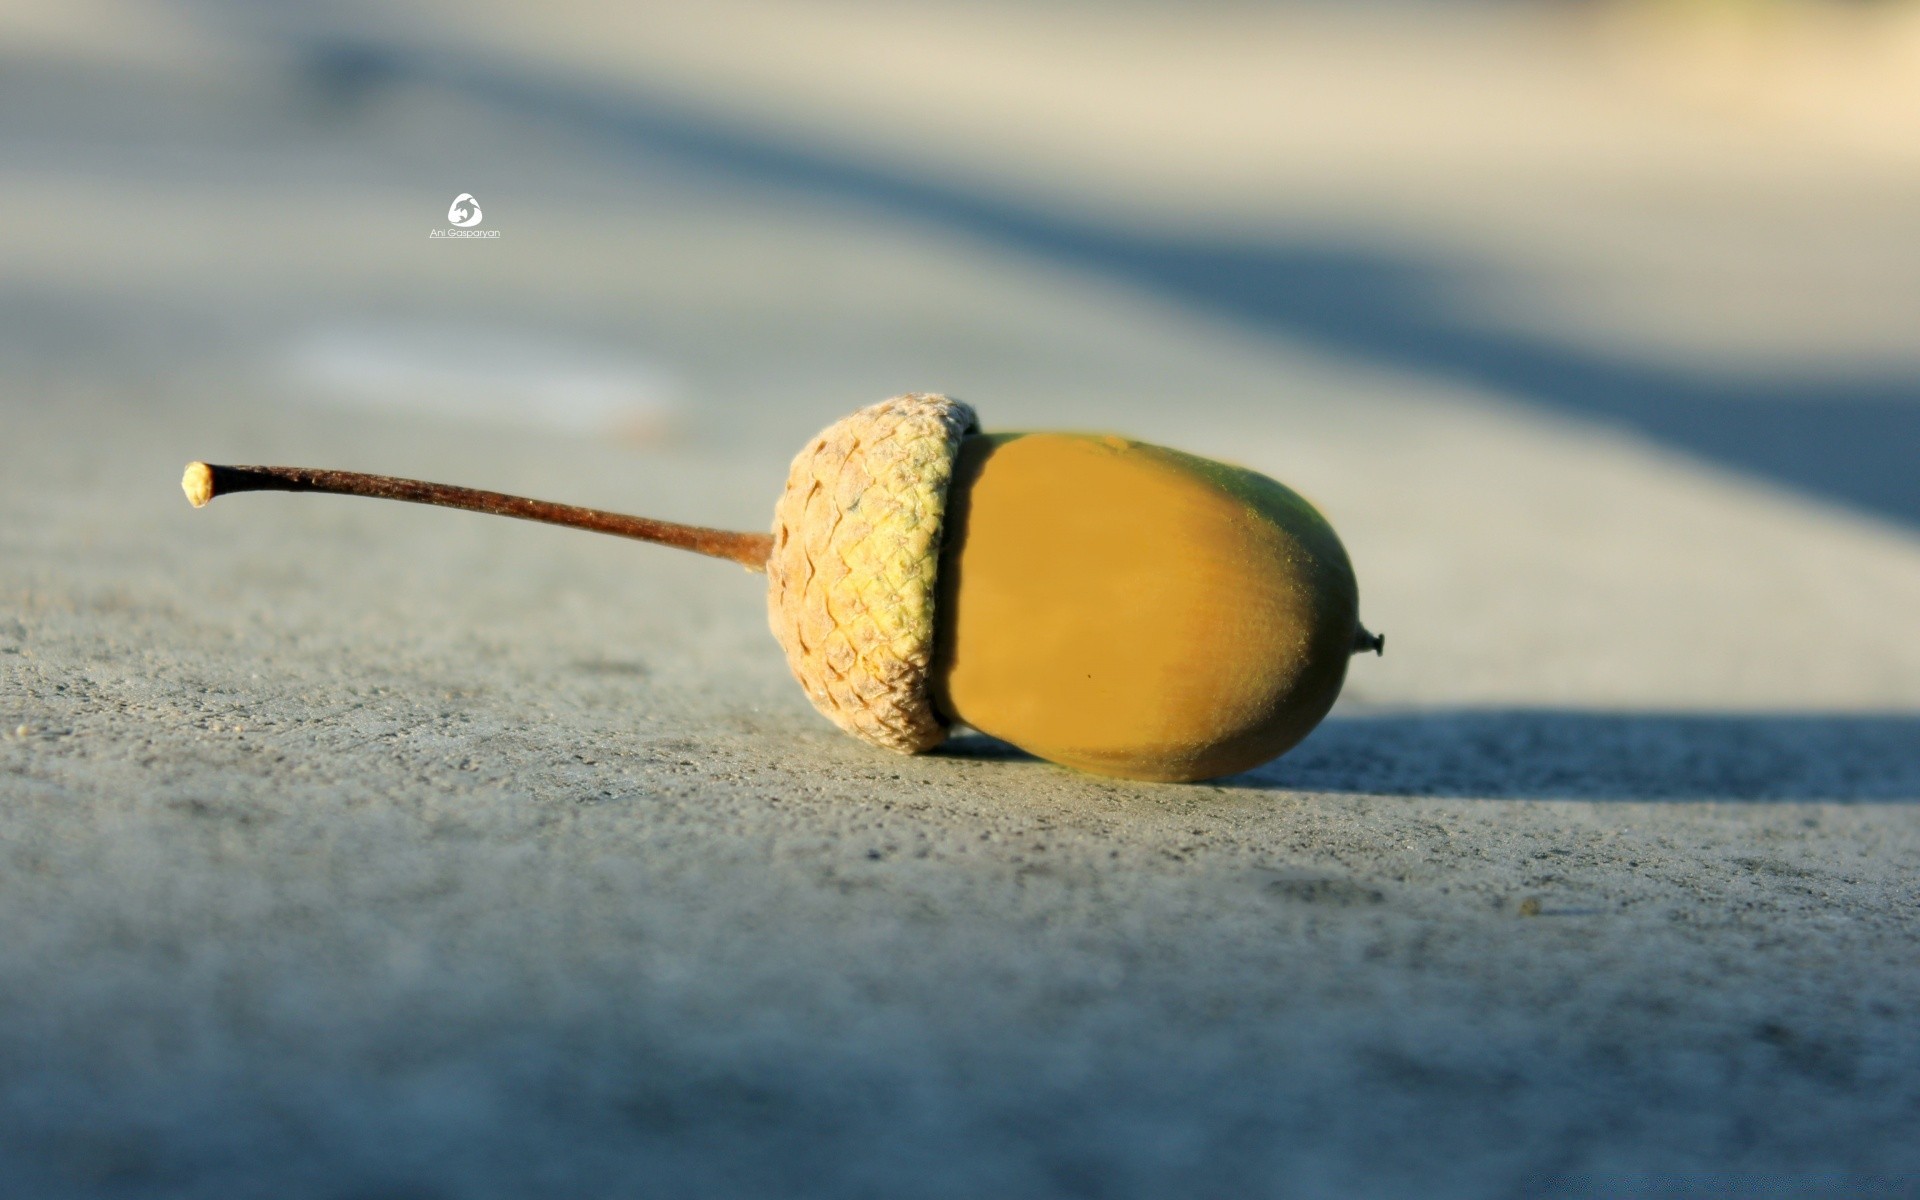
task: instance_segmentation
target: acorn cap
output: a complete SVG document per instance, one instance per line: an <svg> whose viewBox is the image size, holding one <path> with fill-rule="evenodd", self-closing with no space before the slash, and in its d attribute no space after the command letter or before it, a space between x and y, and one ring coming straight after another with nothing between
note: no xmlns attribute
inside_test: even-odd
<svg viewBox="0 0 1920 1200"><path fill-rule="evenodd" d="M908 754L939 745L948 731L932 705L929 683L935 642L935 593L948 489L961 438L978 427L969 406L937 394L906 394L862 410L824 429L794 460L775 514L772 551L767 563L770 624L797 679L816 708L846 732L876 745Z"/></svg>

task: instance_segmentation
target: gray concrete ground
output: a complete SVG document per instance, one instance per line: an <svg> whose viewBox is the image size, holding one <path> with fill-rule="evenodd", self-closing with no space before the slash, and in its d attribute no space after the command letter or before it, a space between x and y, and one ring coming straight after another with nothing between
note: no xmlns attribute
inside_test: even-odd
<svg viewBox="0 0 1920 1200"><path fill-rule="evenodd" d="M623 1195L1034 1196L1913 1194L1920 1185L1920 809L1919 176L1903 158L1699 109L1624 84L1566 34L1507 14L1273 25L1232 5L1171 25L1154 8L997 10L981 25L942 5L646 9L612 27L589 11L149 8L87 3L8 10L0 114L0 1192L9 1196L501 1197ZM711 560L511 522L331 498L241 496L192 513L174 482L191 457L387 470L733 527L763 527L787 459L817 426L905 389L952 390L998 427L1105 427L1249 463L1313 495L1345 536L1388 656L1359 661L1337 714L1292 756L1218 784L1149 787L1074 775L974 737L910 760L846 740L807 708L765 630L759 579ZM457 192L477 193L495 243L429 241Z"/></svg>

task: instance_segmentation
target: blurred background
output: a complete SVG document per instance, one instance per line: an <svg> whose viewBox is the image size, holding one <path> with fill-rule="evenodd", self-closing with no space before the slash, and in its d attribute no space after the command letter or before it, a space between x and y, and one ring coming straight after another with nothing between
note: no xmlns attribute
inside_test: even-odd
<svg viewBox="0 0 1920 1200"><path fill-rule="evenodd" d="M1349 535L1386 627L1421 623L1420 602L1462 600L1436 645L1446 699L1540 699L1482 669L1517 638L1565 700L1860 703L1870 657L1811 629L1728 628L1727 611L1775 584L1712 527L1745 522L1756 545L1793 519L1911 544L1920 502L1920 5L1890 3L1711 2L1322 4L940 3L509 4L483 0L350 4L8 0L0 6L0 344L12 404L50 405L79 390L148 406L178 393L227 401L195 422L197 455L246 454L251 413L290 405L369 447L357 466L419 471L379 417L421 417L443 448L479 428L617 443L645 456L733 455L767 480L735 510L678 516L759 524L787 454L840 412L902 390L947 390L976 402L990 427L1109 427L1258 465L1316 497ZM1622 683L1619 657L1665 660L1701 643L1746 644L1770 636L1781 666L1706 685L1682 676ZM1485 583L1534 578L1562 600L1551 633L1529 634ZM432 240L460 193L476 196L491 240ZM1628 510L1667 525L1661 546L1602 546ZM1624 588L1621 570L1666 557L1672 570Z"/></svg>

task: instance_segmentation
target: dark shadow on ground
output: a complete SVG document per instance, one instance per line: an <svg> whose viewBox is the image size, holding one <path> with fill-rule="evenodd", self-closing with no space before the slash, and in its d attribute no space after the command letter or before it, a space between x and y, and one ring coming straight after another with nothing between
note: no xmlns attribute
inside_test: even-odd
<svg viewBox="0 0 1920 1200"><path fill-rule="evenodd" d="M1678 713L1516 709L1458 709L1333 718L1283 758L1225 782L1238 787L1390 795L1645 801L1920 803L1920 713Z"/></svg>
<svg viewBox="0 0 1920 1200"><path fill-rule="evenodd" d="M969 760L1039 762L1037 757L1003 740L975 731L962 729L952 733L932 754Z"/></svg>
<svg viewBox="0 0 1920 1200"><path fill-rule="evenodd" d="M1670 713L1535 709L1448 709L1330 718L1296 749L1265 766L1209 784L1234 788L1351 794L1663 802L1779 802L1920 803L1920 713ZM972 760L1040 761L1014 746L978 732L962 731L936 753Z"/></svg>
<svg viewBox="0 0 1920 1200"><path fill-rule="evenodd" d="M1490 274L1471 265L1420 261L1372 247L1313 241L1231 241L1146 234L940 182L841 151L795 144L633 89L610 91L535 72L513 63L410 51L373 43L327 40L299 47L317 103L332 111L365 113L383 88L403 84L448 88L486 107L548 122L637 155L664 156L761 190L779 188L860 204L949 228L1154 291L1263 331L1305 339L1357 360L1498 391L1548 408L1625 427L1702 458L1911 525L1920 525L1920 376L1740 379L1649 361L1637 361L1482 323L1462 314L1452 299Z"/></svg>
<svg viewBox="0 0 1920 1200"><path fill-rule="evenodd" d="M1516 709L1452 709L1331 718L1288 755L1254 770L1211 783L1232 788L1351 794L1476 798L1664 802L1759 802L1920 803L1920 714L1663 713ZM964 732L949 740L939 753L977 760L1037 760L1012 745L979 733Z"/></svg>

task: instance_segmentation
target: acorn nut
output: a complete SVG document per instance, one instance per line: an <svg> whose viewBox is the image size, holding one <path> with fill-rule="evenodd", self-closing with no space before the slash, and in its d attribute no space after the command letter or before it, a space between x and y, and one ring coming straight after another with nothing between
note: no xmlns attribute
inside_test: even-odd
<svg viewBox="0 0 1920 1200"><path fill-rule="evenodd" d="M1317 510L1288 488L1251 471L1119 437L1048 433L979 435L971 408L941 395L906 394L859 411L824 430L794 459L770 535L719 531L410 480L302 468L189 466L182 485L196 507L231 490L321 491L409 500L594 529L731 559L769 575L769 622L810 702L843 730L876 745L911 754L937 747L954 724L969 726L1046 759L1102 775L1183 782L1246 770L1285 752L1307 735L1334 704L1351 654L1384 646L1359 624L1355 576L1337 536Z"/></svg>

